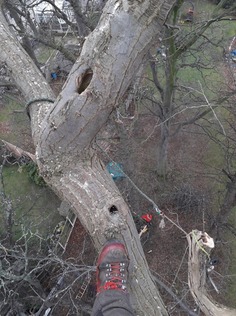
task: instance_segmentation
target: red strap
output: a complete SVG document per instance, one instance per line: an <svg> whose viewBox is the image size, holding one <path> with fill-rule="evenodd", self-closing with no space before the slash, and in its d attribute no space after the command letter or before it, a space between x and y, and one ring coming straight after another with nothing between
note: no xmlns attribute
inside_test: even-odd
<svg viewBox="0 0 236 316"><path fill-rule="evenodd" d="M153 216L150 214L145 214L140 217L145 220L147 223L151 222Z"/></svg>
<svg viewBox="0 0 236 316"><path fill-rule="evenodd" d="M116 283L109 281L105 283L104 288L106 290L113 289L117 289L118 287L118 285Z"/></svg>

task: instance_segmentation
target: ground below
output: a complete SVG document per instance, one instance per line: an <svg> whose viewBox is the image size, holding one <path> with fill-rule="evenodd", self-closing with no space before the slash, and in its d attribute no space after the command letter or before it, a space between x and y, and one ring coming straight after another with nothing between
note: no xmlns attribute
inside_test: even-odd
<svg viewBox="0 0 236 316"><path fill-rule="evenodd" d="M149 115L136 113L133 119L125 119L121 122L112 119L108 127L109 133L109 141L102 144L105 151L100 153L106 164L111 159L123 165L124 170L143 192L153 199L160 208L172 221L165 220L165 227L159 227L162 218L154 211L150 202L138 193L126 177L116 182L130 208L135 220L138 219L137 228L140 232L140 225L145 224L140 219L142 215L148 213L153 215L153 219L148 227L148 231L142 235L141 240L146 257L152 273L162 281L193 311L197 308L190 295L187 283L187 269L188 253L186 237L184 232L188 233L195 229L207 231L211 223L211 211L207 208L211 205L212 191L215 187L211 177L202 177L206 170L206 157L209 153L209 140L198 132L196 127L192 127L187 131L183 130L174 138L170 140L169 149L169 169L166 179L160 178L155 172L157 162L157 148L160 136L160 129L155 127L157 123L155 118ZM97 254L89 237L78 219L71 234L64 256L67 260L71 258L90 266L95 266ZM12 112L11 114L0 123L0 131L1 137L22 147L26 150L32 151L33 147L30 136L29 123L24 113ZM216 298L223 303L228 303L224 295L227 291L227 283L224 276L227 272L230 261L223 250L224 244L219 243L218 248L213 255L220 258L219 264L216 268L216 282L221 294L217 296L209 283L209 289ZM171 315L189 315L179 308L173 298L160 287L161 293ZM91 271L91 281L80 303L92 305L95 295L95 274ZM68 309L59 309L56 314L60 316L68 315ZM75 294L80 291L83 282L81 281L74 290ZM1 103L1 113L5 112L4 103ZM23 132L26 138L21 138ZM107 130L102 133L108 134Z"/></svg>

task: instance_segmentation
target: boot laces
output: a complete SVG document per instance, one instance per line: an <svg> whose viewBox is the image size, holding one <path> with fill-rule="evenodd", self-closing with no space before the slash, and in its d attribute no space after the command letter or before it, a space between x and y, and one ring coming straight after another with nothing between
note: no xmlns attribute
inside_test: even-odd
<svg viewBox="0 0 236 316"><path fill-rule="evenodd" d="M126 290L126 280L125 269L126 264L123 262L117 262L115 263L107 263L104 268L106 271L105 278L106 276L105 284L99 289L108 290L113 289Z"/></svg>

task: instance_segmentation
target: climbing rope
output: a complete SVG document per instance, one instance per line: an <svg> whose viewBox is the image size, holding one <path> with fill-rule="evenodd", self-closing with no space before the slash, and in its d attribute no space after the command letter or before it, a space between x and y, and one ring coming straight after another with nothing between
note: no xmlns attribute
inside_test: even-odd
<svg viewBox="0 0 236 316"><path fill-rule="evenodd" d="M195 233L194 232L193 230L191 233L193 237L199 248L200 249L204 252L209 260L210 262L210 256L208 252L207 252L199 241L199 239L197 239L197 237Z"/></svg>
<svg viewBox="0 0 236 316"><path fill-rule="evenodd" d="M39 99L34 99L29 101L26 105L26 111L29 118L31 120L29 107L34 103L41 102L48 102L53 103L56 101L48 98L37 98Z"/></svg>
<svg viewBox="0 0 236 316"><path fill-rule="evenodd" d="M122 172L134 188L146 199L151 203L154 209L157 214L158 215L162 217L159 227L163 229L165 226L164 220L166 219L167 220L173 224L175 226L187 236L188 234L180 225L176 223L171 219L162 211L160 209L155 202L142 191L133 181L119 166L119 164L114 161L95 141L96 146L103 152L112 163L116 164L117 168L118 169Z"/></svg>

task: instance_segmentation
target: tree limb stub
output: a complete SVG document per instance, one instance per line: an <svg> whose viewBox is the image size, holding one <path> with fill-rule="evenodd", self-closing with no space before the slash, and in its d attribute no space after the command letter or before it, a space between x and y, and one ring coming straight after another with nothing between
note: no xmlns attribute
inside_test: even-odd
<svg viewBox="0 0 236 316"><path fill-rule="evenodd" d="M187 237L189 248L188 273L188 280L190 291L194 298L196 303L202 311L206 316L236 316L236 310L230 309L215 302L214 301L207 292L205 287L206 283L206 262L209 255L211 249L214 248L214 241L207 233L203 233L200 231L195 230L190 233Z"/></svg>
<svg viewBox="0 0 236 316"><path fill-rule="evenodd" d="M10 143L3 140L2 141L6 148L14 157L18 159L24 156L29 158L31 160L36 163L36 160L35 155L18 147Z"/></svg>

